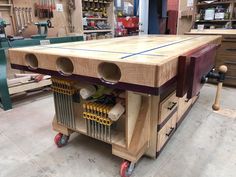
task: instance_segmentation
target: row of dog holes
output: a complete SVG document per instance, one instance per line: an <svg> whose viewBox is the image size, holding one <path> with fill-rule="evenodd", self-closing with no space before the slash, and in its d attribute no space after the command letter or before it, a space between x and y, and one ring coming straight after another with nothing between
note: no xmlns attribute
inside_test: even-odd
<svg viewBox="0 0 236 177"><path fill-rule="evenodd" d="M120 69L116 64L112 63L103 62L98 65L98 76L105 82L113 84L119 82L119 81L121 77L121 73ZM59 73L64 76L68 76L73 74L74 70L74 66L72 62L69 58L63 57L59 57L56 62L56 66ZM25 61L27 66L32 70L34 70L38 69L38 61L37 57L33 54L27 54L25 57Z"/></svg>

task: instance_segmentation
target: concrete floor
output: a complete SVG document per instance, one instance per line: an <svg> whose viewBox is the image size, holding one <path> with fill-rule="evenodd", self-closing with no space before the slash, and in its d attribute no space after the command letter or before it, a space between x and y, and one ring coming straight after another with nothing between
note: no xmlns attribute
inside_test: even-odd
<svg viewBox="0 0 236 177"><path fill-rule="evenodd" d="M74 134L70 140L69 144L63 148L57 148L53 141L56 134L51 127L51 123L54 112L53 100L51 95L44 95L39 98L35 98L17 103L14 109L6 112L0 111L0 177L90 177L94 176L99 177L118 177L121 159L112 155L110 146L82 135ZM236 177L236 90L231 88L224 88L222 98L222 110L214 113L211 109L216 87L211 85L206 85L202 91L200 98L195 105L181 126L174 135L166 147L157 160L154 160L144 157L139 162L136 167L133 177Z"/></svg>

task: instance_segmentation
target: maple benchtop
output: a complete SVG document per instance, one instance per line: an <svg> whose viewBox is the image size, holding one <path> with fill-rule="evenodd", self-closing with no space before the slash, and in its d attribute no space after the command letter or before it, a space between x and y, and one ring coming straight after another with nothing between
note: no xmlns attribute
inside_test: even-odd
<svg viewBox="0 0 236 177"><path fill-rule="evenodd" d="M201 35L145 35L143 36L137 36L117 38L91 41L75 42L61 44L45 45L30 47L17 48L9 49L9 57L13 68L18 69L27 70L52 75L59 71L62 66L62 72L65 64L71 63L72 66L65 68L65 73L71 69L70 73L62 74L62 77L78 76L98 79L102 76L109 78L112 72L111 70L116 70L119 76L110 77L121 84L131 84L144 86L154 88L158 88L177 75L178 57L203 46L210 44L214 44L219 45L221 42L221 36L215 35L199 36ZM28 55L36 58L34 63L38 65L34 68L29 67L30 62L26 59ZM69 61L57 61L61 58L69 60ZM109 72L104 74L103 72Z"/></svg>

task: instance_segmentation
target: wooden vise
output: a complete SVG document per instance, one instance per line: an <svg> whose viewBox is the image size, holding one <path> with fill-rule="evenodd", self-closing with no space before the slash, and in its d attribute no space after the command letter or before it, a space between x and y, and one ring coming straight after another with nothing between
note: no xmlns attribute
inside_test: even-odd
<svg viewBox="0 0 236 177"><path fill-rule="evenodd" d="M207 82L208 78L217 79L218 83L218 86L216 95L215 102L212 107L215 110L219 110L220 108L219 100L223 82L225 78L225 74L227 71L227 67L224 65L221 66L218 73L215 72L214 66L216 53L218 46L213 44L211 45L204 46L202 47L191 51L185 55L180 56L178 62L178 67L177 88L176 93L177 97L182 97L186 94L187 94L187 98L190 99L195 96L199 94L201 88L202 88L203 84Z"/></svg>

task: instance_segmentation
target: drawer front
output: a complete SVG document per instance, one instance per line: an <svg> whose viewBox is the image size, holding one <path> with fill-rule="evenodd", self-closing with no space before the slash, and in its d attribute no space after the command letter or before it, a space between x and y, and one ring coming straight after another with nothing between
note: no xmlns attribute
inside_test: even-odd
<svg viewBox="0 0 236 177"><path fill-rule="evenodd" d="M178 98L176 96L176 92L173 93L160 103L160 114L158 123L159 125L162 124L163 121L171 114L174 109L175 111L175 107L176 109L178 105Z"/></svg>
<svg viewBox="0 0 236 177"><path fill-rule="evenodd" d="M177 111L168 121L159 131L157 134L157 152L159 152L174 132L176 127Z"/></svg>
<svg viewBox="0 0 236 177"><path fill-rule="evenodd" d="M236 77L231 76L227 76L226 80L224 81L224 85L236 86Z"/></svg>
<svg viewBox="0 0 236 177"><path fill-rule="evenodd" d="M234 70L234 73L236 69L236 58L235 58L235 61L227 60L224 61L224 64L227 66L229 71L231 71L232 70L233 71ZM236 73L235 73L236 74ZM236 75L235 76L236 76Z"/></svg>
<svg viewBox="0 0 236 177"><path fill-rule="evenodd" d="M224 35L222 41L225 42L236 42L236 35Z"/></svg>
<svg viewBox="0 0 236 177"><path fill-rule="evenodd" d="M221 55L217 56L216 68L218 69L220 67L218 66L225 65L228 67L228 72L227 70L226 76L232 76L236 77L236 56L222 56Z"/></svg>
<svg viewBox="0 0 236 177"><path fill-rule="evenodd" d="M236 56L236 41L234 42L223 42L220 48L219 49L217 54L221 55L232 56Z"/></svg>
<svg viewBox="0 0 236 177"><path fill-rule="evenodd" d="M177 121L178 123L179 121L182 117L183 115L188 109L192 104L192 99L187 99L187 95L183 96L185 97L179 98L178 103L178 112L177 110L178 114Z"/></svg>

